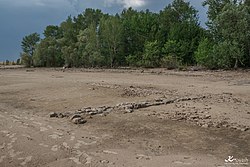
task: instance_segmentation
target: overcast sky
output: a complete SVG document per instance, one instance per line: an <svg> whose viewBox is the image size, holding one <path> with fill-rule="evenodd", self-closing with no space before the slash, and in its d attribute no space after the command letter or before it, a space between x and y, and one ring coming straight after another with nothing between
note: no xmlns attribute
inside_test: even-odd
<svg viewBox="0 0 250 167"><path fill-rule="evenodd" d="M70 15L74 16L82 12L86 8L96 8L100 9L104 12L113 14L121 12L123 8L132 7L139 10L145 9L149 9L152 11L157 12L162 9L168 4L172 2L172 0L0 0L0 61L11 60L16 60L19 56L20 51L21 53L21 41L24 36L35 32L42 33L46 26L51 25L58 25ZM206 20L206 11L201 4L203 0L190 0L191 4L197 9L199 10L199 14L202 26Z"/></svg>

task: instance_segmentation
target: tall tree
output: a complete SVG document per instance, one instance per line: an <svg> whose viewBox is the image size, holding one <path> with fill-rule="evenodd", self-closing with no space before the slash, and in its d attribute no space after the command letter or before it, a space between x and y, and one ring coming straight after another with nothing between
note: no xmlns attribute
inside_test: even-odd
<svg viewBox="0 0 250 167"><path fill-rule="evenodd" d="M33 55L35 48L35 47L40 40L40 35L38 33L34 33L29 35L24 37L22 41L22 46L21 44L24 53L26 53L30 56L34 56Z"/></svg>
<svg viewBox="0 0 250 167"><path fill-rule="evenodd" d="M221 38L220 40L228 45L235 49L226 56L231 56L231 59L234 59L234 67L237 68L239 64L244 65L243 60L244 62L244 55L243 51L245 50L249 50L248 46L246 46L246 44L250 39L250 15L248 11L248 8L242 4L233 1L225 5L222 11L216 18L214 22L217 28L217 31L221 34Z"/></svg>
<svg viewBox="0 0 250 167"><path fill-rule="evenodd" d="M120 21L119 17L115 16L111 16L107 18L102 17L100 24L100 32L101 44L102 52L105 56L106 55L108 56L106 57L110 67L114 67L115 63L117 63L119 57L122 52L123 48L122 47L122 37L123 29L121 21Z"/></svg>
<svg viewBox="0 0 250 167"><path fill-rule="evenodd" d="M97 30L95 23L93 23L87 28L79 33L78 38L78 43L77 43L83 64L83 65L87 67L89 66L94 67L102 65L103 61L103 56L101 56L99 40Z"/></svg>
<svg viewBox="0 0 250 167"><path fill-rule="evenodd" d="M195 63L194 54L196 50L203 35L203 29L200 27L198 19L198 11L194 7L190 5L190 3L183 0L175 0L170 4L162 11L161 10L160 16L162 21L160 26L161 30L160 30L164 37L162 38L164 46L163 45L164 54L168 57L172 55L174 60L178 60L182 64L186 64L191 65ZM172 52L174 51L172 50L167 51L167 48L171 49L172 48L176 48L173 50L178 50L177 54Z"/></svg>
<svg viewBox="0 0 250 167"><path fill-rule="evenodd" d="M40 40L40 35L38 33L34 33L29 35L23 38L21 46L22 46L23 53L21 53L21 57L23 60L22 62L28 67L33 65L33 61L32 60L36 45L37 45Z"/></svg>
<svg viewBox="0 0 250 167"><path fill-rule="evenodd" d="M46 30L45 28L43 35L44 33L45 38L52 37L57 39L62 38L63 34L62 31L63 30L59 28L61 27L50 25L46 27Z"/></svg>

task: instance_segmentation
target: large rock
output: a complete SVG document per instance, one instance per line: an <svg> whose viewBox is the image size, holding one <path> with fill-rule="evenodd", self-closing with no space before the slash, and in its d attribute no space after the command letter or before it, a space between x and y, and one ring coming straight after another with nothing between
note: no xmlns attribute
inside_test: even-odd
<svg viewBox="0 0 250 167"><path fill-rule="evenodd" d="M71 120L74 124L83 124L87 122L87 121L80 117L76 118L75 118Z"/></svg>
<svg viewBox="0 0 250 167"><path fill-rule="evenodd" d="M71 116L70 119L71 120L78 118L81 118L81 115L75 114Z"/></svg>
<svg viewBox="0 0 250 167"><path fill-rule="evenodd" d="M49 113L49 117L51 118L58 117L58 114L54 112L50 112L52 113Z"/></svg>

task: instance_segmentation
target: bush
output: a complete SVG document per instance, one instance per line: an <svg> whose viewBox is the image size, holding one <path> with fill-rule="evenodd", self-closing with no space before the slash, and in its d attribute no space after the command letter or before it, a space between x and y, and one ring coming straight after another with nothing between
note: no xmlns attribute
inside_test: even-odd
<svg viewBox="0 0 250 167"><path fill-rule="evenodd" d="M198 65L210 68L214 68L217 67L217 63L214 57L213 51L214 47L213 41L212 43L209 39L206 38L204 39L200 42L197 50L194 55L195 57L195 59Z"/></svg>
<svg viewBox="0 0 250 167"><path fill-rule="evenodd" d="M169 69L174 69L178 68L180 63L179 62L177 59L177 57L173 55L170 54L162 58L161 65L163 67Z"/></svg>
<svg viewBox="0 0 250 167"><path fill-rule="evenodd" d="M21 64L25 65L27 67L31 67L32 63L32 59L30 55L29 57L29 54L25 53L21 53Z"/></svg>
<svg viewBox="0 0 250 167"><path fill-rule="evenodd" d="M146 42L145 45L143 56L142 65L145 67L155 67L159 66L160 62L161 56L160 48L157 40L153 42Z"/></svg>
<svg viewBox="0 0 250 167"><path fill-rule="evenodd" d="M128 66L137 67L141 66L142 62L142 56L141 55L143 54L140 53L135 54L137 55L130 55L127 57L126 58L127 65L128 64L130 65Z"/></svg>
<svg viewBox="0 0 250 167"><path fill-rule="evenodd" d="M237 68L239 63L241 63L244 55L244 51L238 47L237 43L226 41L220 43L214 47L213 52L216 58L216 64L218 68L223 68L227 69L232 68Z"/></svg>

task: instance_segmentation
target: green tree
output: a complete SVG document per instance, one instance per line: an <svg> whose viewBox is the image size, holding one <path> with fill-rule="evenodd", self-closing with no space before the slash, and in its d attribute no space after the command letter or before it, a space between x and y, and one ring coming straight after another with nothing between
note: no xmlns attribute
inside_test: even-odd
<svg viewBox="0 0 250 167"><path fill-rule="evenodd" d="M32 60L31 62L31 57L28 53L24 53L24 52L20 54L21 60L21 64L27 66L25 67L30 67L31 65Z"/></svg>
<svg viewBox="0 0 250 167"><path fill-rule="evenodd" d="M4 61L6 62L5 65L10 65L10 61L8 60Z"/></svg>
<svg viewBox="0 0 250 167"><path fill-rule="evenodd" d="M96 25L93 23L87 28L83 31L80 31L79 35L78 36L78 44L79 52L81 52L83 65L88 67L89 66L94 67L102 65L104 58L101 54L100 50L98 34Z"/></svg>
<svg viewBox="0 0 250 167"><path fill-rule="evenodd" d="M103 54L107 56L106 58L109 63L109 66L112 67L116 64L119 57L122 52L123 48L121 47L123 46L122 43L123 43L122 38L123 29L122 24L119 18L120 17L113 16L109 16L111 17L105 18L103 17L100 22L100 34L102 53Z"/></svg>
<svg viewBox="0 0 250 167"><path fill-rule="evenodd" d="M35 47L38 43L40 40L40 35L38 33L34 33L32 34L31 34L27 36L24 37L22 41L22 46L21 44L24 53L26 53L30 56L32 57L35 49Z"/></svg>
<svg viewBox="0 0 250 167"><path fill-rule="evenodd" d="M62 38L63 36L62 29L59 28L61 27L50 25L46 27L46 30L45 28L43 35L44 33L45 38L52 37L56 39Z"/></svg>
<svg viewBox="0 0 250 167"><path fill-rule="evenodd" d="M129 56L128 60L133 57L136 59L141 59L141 55L143 54L144 50L145 43L148 41L155 41L158 37L157 38L159 31L159 15L155 13L153 13L148 10L139 12L131 8L123 10L121 17L124 31L123 36L125 53L125 57ZM137 58L134 56L138 56Z"/></svg>
<svg viewBox="0 0 250 167"><path fill-rule="evenodd" d="M214 23L217 29L217 31L220 35L220 38L219 43L223 42L224 43L220 45L224 47L221 48L223 49L225 47L231 46L231 54L226 54L229 58L233 59L234 63L234 68L236 68L240 65L244 65L244 59L249 56L246 51L249 51L248 44L248 43L250 39L250 15L248 11L248 7L240 3L236 3L235 1L231 1L225 5L220 14L215 18ZM245 52L246 54L242 54L242 52Z"/></svg>
<svg viewBox="0 0 250 167"><path fill-rule="evenodd" d="M60 48L58 43L56 39L51 37L46 37L48 38L43 39L37 47L33 57L35 67L36 66L51 67L55 67L62 66L64 62L62 58L61 48Z"/></svg>
<svg viewBox="0 0 250 167"><path fill-rule="evenodd" d="M16 64L19 65L20 65L21 60L20 59L19 57L16 61Z"/></svg>
<svg viewBox="0 0 250 167"><path fill-rule="evenodd" d="M80 56L78 53L77 42L77 38L78 32L76 28L76 24L72 19L71 17L68 17L66 21L62 22L60 26L61 29L64 37L59 40L58 41L61 47L62 55L62 56L65 61L65 65L69 66L70 67L77 67L81 66L82 62L80 60Z"/></svg>
<svg viewBox="0 0 250 167"><path fill-rule="evenodd" d="M166 56L166 60L178 60L178 64L186 64L190 65L195 64L194 53L197 49L199 42L204 35L204 30L200 26L198 20L198 11L194 7L190 5L190 3L183 0L175 0L164 9L164 10L160 12L160 21L161 19L160 28L160 32L162 41L162 45L164 52ZM178 53L173 53L174 50L178 51ZM176 59L172 58L176 57Z"/></svg>
<svg viewBox="0 0 250 167"><path fill-rule="evenodd" d="M25 59L25 61L23 61L27 67L32 66L33 64L32 59L35 49L36 45L39 43L40 39L40 35L38 33L34 33L24 37L22 41L22 51L23 49L22 59ZM28 56L29 56L29 58L25 57Z"/></svg>
<svg viewBox="0 0 250 167"><path fill-rule="evenodd" d="M210 68L215 68L217 67L217 63L214 56L216 56L213 53L214 43L210 40L208 38L204 38L199 44L197 51L195 53L195 59L198 65L199 65Z"/></svg>
<svg viewBox="0 0 250 167"><path fill-rule="evenodd" d="M146 67L158 67L160 65L161 55L161 50L158 42L157 40L153 42L146 42L145 45L145 49L143 54L142 65Z"/></svg>
<svg viewBox="0 0 250 167"><path fill-rule="evenodd" d="M174 40L170 40L165 43L163 48L162 51L164 55L162 62L164 67L171 68L175 68L179 66L180 63L181 65L182 59L181 60L182 55L181 57L182 51L182 47L180 43Z"/></svg>

